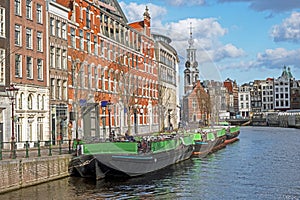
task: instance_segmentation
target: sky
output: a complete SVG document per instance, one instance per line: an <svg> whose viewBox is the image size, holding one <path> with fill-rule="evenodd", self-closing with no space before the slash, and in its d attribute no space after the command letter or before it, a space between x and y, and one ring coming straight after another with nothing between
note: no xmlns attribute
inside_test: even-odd
<svg viewBox="0 0 300 200"><path fill-rule="evenodd" d="M277 78L281 75L284 66L290 67L292 73L296 80L300 80L300 0L120 0L119 3L129 23L143 20L143 16L146 6L148 6L151 19L151 32L166 35L172 40L171 45L176 49L180 59L179 70L181 77L183 76L184 65L187 56L186 52L191 29L194 41L194 45L197 50L197 60L199 64L200 76L200 80L210 80L223 81L228 78L235 80L240 85L255 80L264 80L268 78Z"/></svg>

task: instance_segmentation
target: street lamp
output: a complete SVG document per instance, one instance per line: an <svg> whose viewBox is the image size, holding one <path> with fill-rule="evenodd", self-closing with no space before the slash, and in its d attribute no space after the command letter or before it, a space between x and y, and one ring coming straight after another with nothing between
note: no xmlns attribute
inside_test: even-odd
<svg viewBox="0 0 300 200"><path fill-rule="evenodd" d="M106 111L105 110L107 106L108 102L109 101L101 101L102 113L103 116L102 117L103 131L103 138L107 137L106 136L106 122L105 118L107 117L105 117Z"/></svg>
<svg viewBox="0 0 300 200"><path fill-rule="evenodd" d="M135 101L134 107L133 105L134 111L133 109L134 113L134 125L135 135L139 134L138 133L138 121L137 116L138 118L137 113L138 109L137 98Z"/></svg>
<svg viewBox="0 0 300 200"><path fill-rule="evenodd" d="M16 92L20 89L16 88L12 83L10 86L11 87L6 88L6 91L7 95L11 102L12 117L11 118L12 125L11 132L11 153L10 157L14 159L16 158L15 145L14 146L15 141L14 126L14 104L15 96Z"/></svg>
<svg viewBox="0 0 300 200"><path fill-rule="evenodd" d="M113 104L109 101L107 105L108 111L109 117L108 115L109 125L109 136L111 136L111 116L112 106Z"/></svg>

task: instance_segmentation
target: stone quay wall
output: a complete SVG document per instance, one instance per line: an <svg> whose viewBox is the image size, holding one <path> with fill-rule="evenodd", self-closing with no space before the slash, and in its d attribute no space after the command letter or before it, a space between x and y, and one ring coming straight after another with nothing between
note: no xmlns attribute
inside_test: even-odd
<svg viewBox="0 0 300 200"><path fill-rule="evenodd" d="M31 158L13 159L0 161L0 194L3 193L14 190L42 183L61 178L69 176L69 170L68 172L69 164L70 160L71 162L72 155L60 155L56 156L49 156L45 157Z"/></svg>

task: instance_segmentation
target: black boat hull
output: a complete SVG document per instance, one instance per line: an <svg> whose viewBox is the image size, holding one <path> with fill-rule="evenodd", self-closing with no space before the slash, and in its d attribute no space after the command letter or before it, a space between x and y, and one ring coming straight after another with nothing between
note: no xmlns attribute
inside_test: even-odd
<svg viewBox="0 0 300 200"><path fill-rule="evenodd" d="M184 146L186 145L182 145L177 148L167 151L159 152L154 154L152 153L128 154L106 154L84 155L73 159L73 164L71 175L75 175L83 177L95 177L96 179L100 179L109 176L127 176L131 177L138 176L158 170L190 158L194 150L192 145ZM78 164L74 165L75 163L75 159Z"/></svg>

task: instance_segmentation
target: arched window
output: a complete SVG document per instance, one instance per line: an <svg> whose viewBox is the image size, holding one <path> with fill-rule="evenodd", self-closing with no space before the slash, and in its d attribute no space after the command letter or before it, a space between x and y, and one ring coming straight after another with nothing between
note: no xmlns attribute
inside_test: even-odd
<svg viewBox="0 0 300 200"><path fill-rule="evenodd" d="M41 105L41 110L44 110L45 108L45 95L42 96Z"/></svg>
<svg viewBox="0 0 300 200"><path fill-rule="evenodd" d="M33 107L33 101L32 103L33 97L32 99L32 94L29 94L28 97L28 109L31 110L33 109L32 105Z"/></svg>
<svg viewBox="0 0 300 200"><path fill-rule="evenodd" d="M190 79L190 75L186 75L186 81L189 86L191 83Z"/></svg>
<svg viewBox="0 0 300 200"><path fill-rule="evenodd" d="M41 96L42 95L38 94L37 99L37 110L40 110L40 107L41 103L40 105Z"/></svg>
<svg viewBox="0 0 300 200"><path fill-rule="evenodd" d="M21 93L19 98L18 101L19 101L18 105L19 109L22 109L23 105L23 99L24 95L25 94Z"/></svg>

